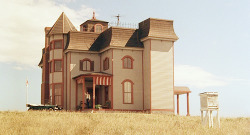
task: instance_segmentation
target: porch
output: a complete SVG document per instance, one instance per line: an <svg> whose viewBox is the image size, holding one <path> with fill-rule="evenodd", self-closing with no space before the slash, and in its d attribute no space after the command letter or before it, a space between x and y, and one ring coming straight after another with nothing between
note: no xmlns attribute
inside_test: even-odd
<svg viewBox="0 0 250 135"><path fill-rule="evenodd" d="M174 86L174 95L177 95L177 115L179 115L179 95L186 94L187 96L187 116L190 116L189 107L189 93L191 93L190 89L188 87Z"/></svg>
<svg viewBox="0 0 250 135"><path fill-rule="evenodd" d="M76 80L76 87L75 94L76 96L75 101L75 105L76 111L84 111L100 109L106 110L109 109L113 109L113 87L112 83L113 79L112 75L104 73L91 73L87 74L82 74L78 76L73 78L74 79Z"/></svg>

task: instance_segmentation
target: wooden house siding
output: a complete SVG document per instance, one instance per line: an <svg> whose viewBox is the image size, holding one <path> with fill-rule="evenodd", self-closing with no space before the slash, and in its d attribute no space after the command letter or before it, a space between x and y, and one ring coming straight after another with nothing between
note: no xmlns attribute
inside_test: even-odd
<svg viewBox="0 0 250 135"><path fill-rule="evenodd" d="M143 59L143 72L144 70L143 74L144 78L143 77L144 81L144 108L145 110L149 110L150 108L151 101L150 94L151 88L151 84L150 80L151 82L150 75L151 75L150 68L151 68L150 63L150 49L151 41L149 40L145 41L144 42Z"/></svg>
<svg viewBox="0 0 250 135"><path fill-rule="evenodd" d="M170 109L170 110L174 108L173 103L173 52L173 42L169 41L151 40L151 91L151 95L152 109Z"/></svg>
<svg viewBox="0 0 250 135"><path fill-rule="evenodd" d="M113 51L114 61L113 59L114 64L113 79L113 90L114 88L113 95L113 108L115 109L119 109L138 110L142 110L143 108L143 96L142 77L142 51L129 50L115 49ZM122 82L127 79L131 80L134 84L133 85L133 104L124 104L123 101L123 91ZM127 55L131 56L134 59L133 64L133 69L123 69L122 66L122 58Z"/></svg>

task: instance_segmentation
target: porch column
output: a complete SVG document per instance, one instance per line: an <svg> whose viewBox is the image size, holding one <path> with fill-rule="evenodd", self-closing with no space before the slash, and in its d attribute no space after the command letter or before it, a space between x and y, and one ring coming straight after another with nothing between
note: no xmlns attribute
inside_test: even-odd
<svg viewBox="0 0 250 135"><path fill-rule="evenodd" d="M179 94L177 94L177 115L179 115Z"/></svg>
<svg viewBox="0 0 250 135"><path fill-rule="evenodd" d="M189 111L189 93L187 93L187 116L190 116Z"/></svg>
<svg viewBox="0 0 250 135"><path fill-rule="evenodd" d="M93 109L95 109L95 84L96 86L95 82L96 83L95 79L97 78L95 77L93 77Z"/></svg>
<svg viewBox="0 0 250 135"><path fill-rule="evenodd" d="M86 98L85 100L85 77L82 77L82 91L83 97L82 106L82 110L84 110L85 102Z"/></svg>

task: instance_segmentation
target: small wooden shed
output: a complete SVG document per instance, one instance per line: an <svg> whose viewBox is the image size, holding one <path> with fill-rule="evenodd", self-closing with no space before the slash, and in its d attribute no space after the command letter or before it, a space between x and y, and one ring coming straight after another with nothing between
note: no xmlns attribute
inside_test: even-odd
<svg viewBox="0 0 250 135"><path fill-rule="evenodd" d="M213 118L212 111L217 111L217 120L219 128L220 126L219 109L218 96L218 92L206 92L198 94L200 95L200 103L201 119L202 123L204 126L207 122L208 120L209 124L209 127L213 127ZM206 111L206 115L204 118L203 115L203 111Z"/></svg>

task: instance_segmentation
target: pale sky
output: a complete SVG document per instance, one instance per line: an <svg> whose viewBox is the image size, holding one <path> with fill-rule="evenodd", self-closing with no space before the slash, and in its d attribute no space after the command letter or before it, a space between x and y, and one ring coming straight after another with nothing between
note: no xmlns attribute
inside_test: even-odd
<svg viewBox="0 0 250 135"><path fill-rule="evenodd" d="M41 69L37 66L40 61L44 44L44 27L51 27L63 11L78 29L81 23L92 17L92 12L95 11L97 19L113 22L116 21L115 15L120 14L121 16L120 21L123 22L136 24L150 17L157 18L174 20L174 27L179 39L175 44L175 86L188 86L192 92L190 95L190 111L191 115L200 115L200 104L199 93L209 91L219 92L220 115L223 117L233 117L250 116L250 21L250 0L204 0L202 1L194 0L120 0L19 0L0 0L0 42L0 110L25 110L26 96L26 92L25 82L27 77L29 81L29 94L28 103L40 104L41 88ZM180 115L186 115L186 95L180 95Z"/></svg>

